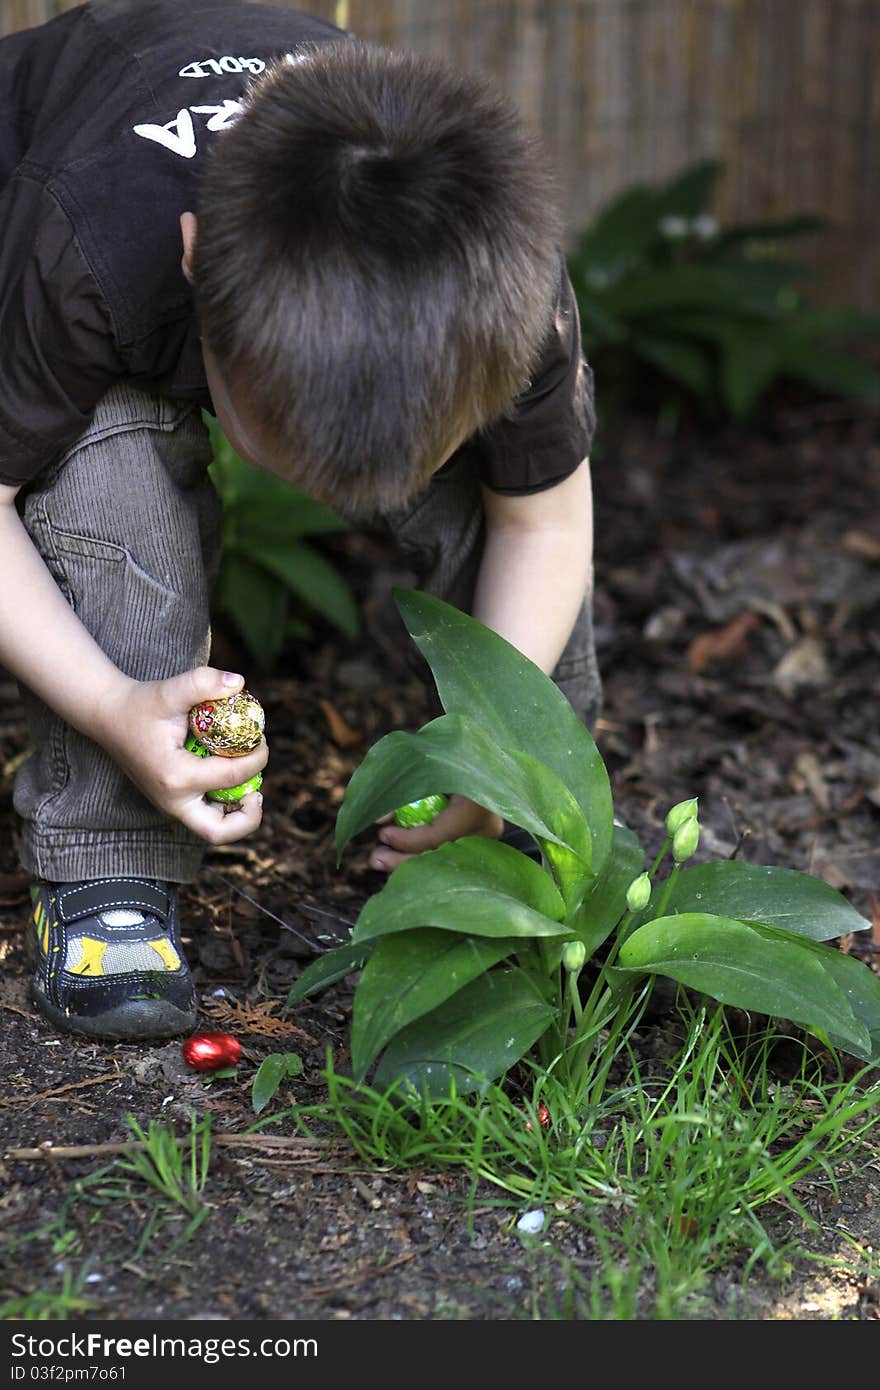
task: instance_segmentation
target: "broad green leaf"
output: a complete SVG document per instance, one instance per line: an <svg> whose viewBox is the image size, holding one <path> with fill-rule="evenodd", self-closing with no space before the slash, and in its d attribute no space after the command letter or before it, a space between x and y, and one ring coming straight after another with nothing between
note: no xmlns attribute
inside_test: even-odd
<svg viewBox="0 0 880 1390"><path fill-rule="evenodd" d="M560 779L550 769L522 752L501 748L492 733L470 719L456 715L444 715L424 726L418 733L392 732L371 748L351 778L337 819L336 842L339 854L351 838L382 815L410 801L437 793L461 793L534 834L540 841L562 845L582 862L585 881L589 878L591 846L589 832L580 807Z"/></svg>
<svg viewBox="0 0 880 1390"><path fill-rule="evenodd" d="M580 238L572 258L587 287L600 288L617 280L647 255L658 237L657 222L658 193L642 185L627 190L606 206L595 218Z"/></svg>
<svg viewBox="0 0 880 1390"><path fill-rule="evenodd" d="M810 339L852 338L864 336L880 337L880 313L865 313L853 310L835 310L810 306L801 308L792 318L791 331L799 340Z"/></svg>
<svg viewBox="0 0 880 1390"><path fill-rule="evenodd" d="M706 160L689 166L666 183L658 192L657 207L657 217L672 215L693 219L707 209L722 167L718 161Z"/></svg>
<svg viewBox="0 0 880 1390"><path fill-rule="evenodd" d="M805 382L818 390L865 400L874 403L880 403L880 374L864 359L826 349L821 351L813 342L796 342L787 348L780 363L780 371L787 377Z"/></svg>
<svg viewBox="0 0 880 1390"><path fill-rule="evenodd" d="M734 418L744 420L750 417L760 399L778 376L780 371L782 348L777 335L770 329L758 338L754 332L744 329L741 333L730 332L722 345L719 370L719 384L723 404Z"/></svg>
<svg viewBox="0 0 880 1390"><path fill-rule="evenodd" d="M446 713L466 716L485 726L498 746L532 756L554 772L580 806L588 823L593 853L585 862L598 874L610 852L613 816L611 792L606 767L590 734L554 682L509 643L476 620L434 596L411 590L396 590L395 599L406 626L432 671ZM570 846L584 859L581 848L572 841Z"/></svg>
<svg viewBox="0 0 880 1390"><path fill-rule="evenodd" d="M818 1028L840 1040L842 1047L863 1059L871 1055L871 1042L864 1024L857 1019L843 991L816 960L805 942L801 949L795 937L785 942L774 940L744 922L705 913L686 913L652 920L636 930L622 945L617 961L620 970L666 975L725 1004L790 1020L810 1028Z"/></svg>
<svg viewBox="0 0 880 1390"><path fill-rule="evenodd" d="M371 953L372 943L368 941L355 944L346 943L322 954L305 969L290 989L284 1007L285 1012L301 1000L330 986L362 966Z"/></svg>
<svg viewBox="0 0 880 1390"><path fill-rule="evenodd" d="M435 1008L511 953L518 945L514 939L493 940L459 936L432 928L385 937L378 942L363 972L354 1001L352 1029L352 1062L355 1081L361 1081L376 1056L396 1033Z"/></svg>
<svg viewBox="0 0 880 1390"><path fill-rule="evenodd" d="M809 940L781 928L768 926L762 923L752 922L751 926L767 939L789 942L793 936L800 947L810 950L813 957L834 980L847 999L855 1016L865 1027L871 1041L872 1051L867 1060L873 1064L880 1064L880 978L865 964L833 947ZM838 1040L830 1033L831 1040L837 1044Z"/></svg>
<svg viewBox="0 0 880 1390"><path fill-rule="evenodd" d="M460 1095L479 1090L484 1082L501 1076L525 1054L553 1021L554 1012L528 976L518 968L503 968L486 972L430 1013L396 1034L381 1059L371 1084L379 1090L401 1081L409 1088L435 1096L447 1095L453 1079Z"/></svg>
<svg viewBox="0 0 880 1390"><path fill-rule="evenodd" d="M713 244L719 251L727 252L731 247L750 242L768 241L813 233L823 230L828 226L827 220L811 214L803 214L790 218L751 224L741 224L723 229Z"/></svg>
<svg viewBox="0 0 880 1390"><path fill-rule="evenodd" d="M348 584L327 559L302 541L292 541L284 545L263 544L256 559L262 567L278 577L312 609L326 618L347 635L354 636L360 632L360 615L357 603Z"/></svg>
<svg viewBox="0 0 880 1390"><path fill-rule="evenodd" d="M352 932L353 943L425 926L495 938L566 935L570 930L561 920L565 912L563 900L548 874L539 865L511 846L478 836L464 837L401 863L382 889L367 901Z"/></svg>
<svg viewBox="0 0 880 1390"><path fill-rule="evenodd" d="M257 559L261 546L266 543L287 545L292 539L312 535L337 533L348 529L346 522L329 508L278 480L272 479L278 485L266 494L239 503L236 509L235 524L236 540L243 550L252 549Z"/></svg>
<svg viewBox="0 0 880 1390"><path fill-rule="evenodd" d="M642 871L645 856L643 848L635 835L627 827L615 825L612 851L603 873L570 922L571 929L583 941L589 957L603 944L626 910L626 892L631 882Z"/></svg>
<svg viewBox="0 0 880 1390"><path fill-rule="evenodd" d="M775 263L742 261L734 263L715 263L701 262L669 268L645 270L631 276L605 294L605 307L609 313L628 318L642 318L677 310L704 309L724 315L750 316L766 322L775 318L775 297L780 287L790 281L789 266L784 276Z"/></svg>
<svg viewBox="0 0 880 1390"><path fill-rule="evenodd" d="M733 861L718 861L681 869L668 902L666 913L708 912L720 916L785 928L802 936L821 941L869 928L871 924L852 907L842 895L820 879L792 869ZM652 902L641 920L648 920L665 886L661 882L653 889Z"/></svg>
<svg viewBox="0 0 880 1390"><path fill-rule="evenodd" d="M270 670L275 665L285 638L285 627L288 597L285 587L279 580L243 556L227 551L224 555L215 596L217 606L232 618L255 664L262 670Z"/></svg>
<svg viewBox="0 0 880 1390"><path fill-rule="evenodd" d="M287 1077L301 1074L303 1069L302 1059L297 1053L279 1054L268 1055L261 1064L254 1078L252 1088L252 1106L255 1113L260 1113L274 1096L282 1081Z"/></svg>
<svg viewBox="0 0 880 1390"><path fill-rule="evenodd" d="M714 390L715 373L710 356L704 348L681 339L645 331L630 334L630 344L633 350L659 370L700 396L709 394Z"/></svg>

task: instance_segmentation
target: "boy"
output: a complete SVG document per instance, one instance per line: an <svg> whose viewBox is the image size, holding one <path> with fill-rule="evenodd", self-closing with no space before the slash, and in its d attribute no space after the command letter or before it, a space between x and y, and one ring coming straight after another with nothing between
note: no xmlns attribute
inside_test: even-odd
<svg viewBox="0 0 880 1390"><path fill-rule="evenodd" d="M237 451L350 516L386 525L418 568L421 583L500 632L555 678L588 723L599 701L591 629L590 388L547 170L510 108L484 84L418 58L374 48L307 14L222 0L96 1L0 43L0 549L0 660L22 682L35 748L15 782L23 863L34 878L35 1002L55 1026L94 1037L172 1037L195 1024L193 983L181 952L175 886L196 876L205 842L221 845L258 830L262 798L251 793L229 813L203 793L248 779L267 763L266 744L243 760L197 759L182 749L191 705L241 689L243 677L209 668L208 595L217 560L218 518L201 407L212 409ZM405 857L465 834L501 834L499 819L457 796L430 828L382 827L370 863L388 873Z"/></svg>

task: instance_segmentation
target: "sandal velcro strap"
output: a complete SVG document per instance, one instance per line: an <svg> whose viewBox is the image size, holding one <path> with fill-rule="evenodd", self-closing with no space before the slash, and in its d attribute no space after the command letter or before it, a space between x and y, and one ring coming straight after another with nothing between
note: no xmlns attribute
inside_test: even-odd
<svg viewBox="0 0 880 1390"><path fill-rule="evenodd" d="M58 891L57 906L60 918L68 923L106 911L117 910L141 910L152 914L164 921L168 919L172 910L171 898L166 891L148 880L130 877L114 877L90 881L79 885L69 885Z"/></svg>

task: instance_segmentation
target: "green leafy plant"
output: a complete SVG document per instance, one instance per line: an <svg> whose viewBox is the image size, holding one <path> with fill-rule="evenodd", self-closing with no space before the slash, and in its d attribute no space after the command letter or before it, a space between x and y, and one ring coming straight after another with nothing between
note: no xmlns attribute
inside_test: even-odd
<svg viewBox="0 0 880 1390"><path fill-rule="evenodd" d="M252 1086L252 1107L256 1114L261 1113L272 1099L285 1079L302 1074L303 1064L301 1057L295 1053L273 1053L264 1058L255 1075Z"/></svg>
<svg viewBox="0 0 880 1390"><path fill-rule="evenodd" d="M213 418L207 416L214 454L211 473L223 503L223 557L214 597L215 609L230 619L246 645L253 664L265 672L274 669L285 639L312 635L306 614L317 614L351 637L360 631L359 607L349 585L331 562L305 538L346 531L348 525L335 512L272 475L248 465L237 455Z"/></svg>
<svg viewBox="0 0 880 1390"><path fill-rule="evenodd" d="M352 1010L352 1067L357 1082L374 1067L373 1086L435 1095L476 1091L526 1057L563 1077L576 1105L600 1098L637 989L659 974L726 1004L792 1021L864 1061L880 1061L880 982L863 964L822 942L870 925L840 894L815 877L782 868L719 860L684 869L700 837L695 798L671 808L663 846L648 869L637 837L615 817L607 770L592 738L554 683L504 639L441 600L412 590L395 596L405 624L433 672L445 713L415 733L393 732L372 746L349 783L337 820L337 850L395 806L433 794L462 793L531 833L541 848L541 864L505 843L468 836L404 862L363 908L347 942L311 964L290 991L287 1006L362 967ZM660 868L671 850L672 871L661 879Z"/></svg>
<svg viewBox="0 0 880 1390"><path fill-rule="evenodd" d="M578 302L586 351L595 368L605 399L644 401L646 369L661 381L669 407L687 396L711 415L749 419L768 389L780 380L802 383L818 391L880 402L880 376L864 358L840 349L841 342L880 334L880 315L814 307L800 289L806 267L779 255L781 241L821 230L826 224L813 215L721 228L708 211L721 166L711 160L692 167L658 187L634 186L612 202L583 233L569 257L569 269Z"/></svg>

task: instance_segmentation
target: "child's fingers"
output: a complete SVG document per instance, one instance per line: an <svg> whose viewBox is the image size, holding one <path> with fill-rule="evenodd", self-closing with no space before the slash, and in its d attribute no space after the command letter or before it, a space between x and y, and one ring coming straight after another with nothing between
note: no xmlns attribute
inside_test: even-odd
<svg viewBox="0 0 880 1390"><path fill-rule="evenodd" d="M456 838L453 827L448 824L441 825L442 813L431 824L409 828L404 828L393 825L387 825L380 831L379 838L383 844L403 853L415 854L435 848L451 838Z"/></svg>
<svg viewBox="0 0 880 1390"><path fill-rule="evenodd" d="M194 801L180 819L198 835L212 845L220 845L233 842L254 833L259 827L262 816L263 799L261 793L256 792L243 796L228 813L225 803Z"/></svg>
<svg viewBox="0 0 880 1390"><path fill-rule="evenodd" d="M415 854L434 849L447 842L471 834L485 833L490 822L488 813L467 798L454 796L446 807L429 824L409 828L387 825L380 831L379 838L386 845L397 851L408 854Z"/></svg>
<svg viewBox="0 0 880 1390"><path fill-rule="evenodd" d="M413 854L397 852L387 847L383 846L373 850L369 859L369 866L376 870L390 873L406 860L417 857Z"/></svg>

